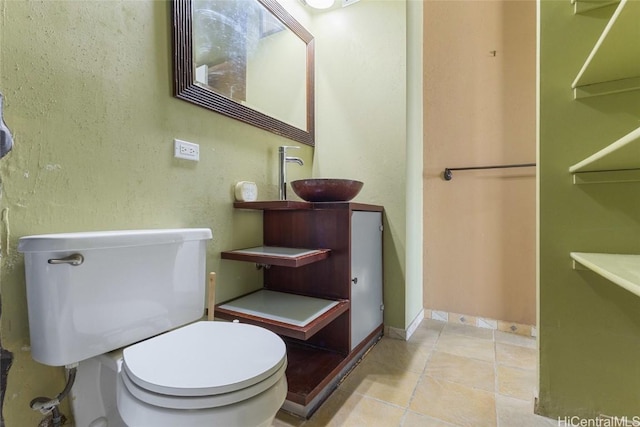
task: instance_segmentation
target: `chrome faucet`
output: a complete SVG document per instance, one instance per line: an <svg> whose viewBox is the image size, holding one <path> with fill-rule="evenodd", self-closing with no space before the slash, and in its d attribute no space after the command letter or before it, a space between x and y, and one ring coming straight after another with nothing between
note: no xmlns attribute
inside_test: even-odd
<svg viewBox="0 0 640 427"><path fill-rule="evenodd" d="M287 149L299 149L299 146L279 146L279 177L278 181L279 191L279 200L287 200L286 188L287 184L286 173L286 163L290 162L294 162L301 166L305 164L302 159L298 157L288 157L286 153Z"/></svg>

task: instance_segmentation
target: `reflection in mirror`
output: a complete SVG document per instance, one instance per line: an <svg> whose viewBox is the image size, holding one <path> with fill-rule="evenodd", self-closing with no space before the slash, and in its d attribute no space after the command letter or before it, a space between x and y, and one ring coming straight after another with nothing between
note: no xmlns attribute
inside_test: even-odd
<svg viewBox="0 0 640 427"><path fill-rule="evenodd" d="M314 145L313 84L313 37L274 0L174 0L174 64L176 96L284 136L309 145Z"/></svg>
<svg viewBox="0 0 640 427"><path fill-rule="evenodd" d="M306 88L306 44L257 1L242 2L225 0L193 0L193 44L196 81L225 97L300 128L306 128L305 92Z"/></svg>

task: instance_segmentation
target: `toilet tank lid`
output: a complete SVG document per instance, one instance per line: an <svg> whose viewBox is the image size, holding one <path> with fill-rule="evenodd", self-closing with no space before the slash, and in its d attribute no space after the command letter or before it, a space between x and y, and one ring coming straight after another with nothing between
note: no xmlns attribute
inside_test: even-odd
<svg viewBox="0 0 640 427"><path fill-rule="evenodd" d="M181 229L163 229L129 230L82 232L35 235L20 238L18 244L18 251L24 253L41 252L64 251L142 246L182 242L196 240L208 240L212 238L212 231L207 228L185 228Z"/></svg>

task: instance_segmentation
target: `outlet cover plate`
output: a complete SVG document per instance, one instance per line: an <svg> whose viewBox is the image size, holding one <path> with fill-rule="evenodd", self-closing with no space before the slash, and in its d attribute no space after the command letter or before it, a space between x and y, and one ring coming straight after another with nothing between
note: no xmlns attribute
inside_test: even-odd
<svg viewBox="0 0 640 427"><path fill-rule="evenodd" d="M177 139L174 139L174 157L177 158L194 161L199 161L199 145L197 144Z"/></svg>

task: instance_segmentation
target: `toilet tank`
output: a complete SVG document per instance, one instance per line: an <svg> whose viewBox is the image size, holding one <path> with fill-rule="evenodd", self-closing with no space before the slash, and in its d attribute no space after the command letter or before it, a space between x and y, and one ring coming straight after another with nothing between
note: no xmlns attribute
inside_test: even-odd
<svg viewBox="0 0 640 427"><path fill-rule="evenodd" d="M19 239L18 251L24 253L29 322L32 357L38 362L53 366L63 366L105 353L199 319L204 313L206 273L206 242L213 237L210 229L166 229L71 233L28 236ZM82 262L76 265L66 257L82 255Z"/></svg>

